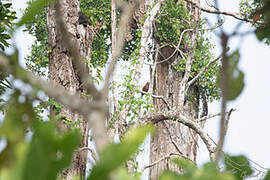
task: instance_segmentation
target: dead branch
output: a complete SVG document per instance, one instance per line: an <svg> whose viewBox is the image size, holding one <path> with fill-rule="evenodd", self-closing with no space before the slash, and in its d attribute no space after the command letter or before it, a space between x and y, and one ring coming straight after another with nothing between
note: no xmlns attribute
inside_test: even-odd
<svg viewBox="0 0 270 180"><path fill-rule="evenodd" d="M92 149L88 147L84 147L80 148L76 151L89 151L91 153L91 157L94 159L95 163L98 162L98 158L96 154L93 149Z"/></svg>
<svg viewBox="0 0 270 180"><path fill-rule="evenodd" d="M159 64L167 61L171 58L172 58L174 54L178 51L179 51L183 58L183 56L184 56L182 51L179 48L183 38L183 35L187 32L191 32L195 29L192 28L190 29L185 29L185 30L181 32L179 40L177 46L173 45L175 49L173 53L167 58L162 60L162 61L157 62L157 64ZM207 28L198 29L198 31L208 31L213 30L219 27L223 24L223 22L219 24L218 25L213 27ZM167 45L163 45L160 49L159 47L160 50L162 47L168 46L168 44ZM155 52L157 50L156 48Z"/></svg>
<svg viewBox="0 0 270 180"><path fill-rule="evenodd" d="M95 140L96 146L98 151L102 150L107 144L109 142L107 137L104 120L103 121L97 118L98 117L97 112L103 116L103 119L105 119L107 110L103 103L95 101L91 103L88 101L83 99L77 94L71 94L60 86L51 81L51 82L46 81L34 75L33 73L29 72L18 66L14 69L10 63L11 63L6 57L0 54L0 68L2 72L6 72L10 74L14 75L14 77L20 79L26 83L28 83L41 89L48 95L69 108L73 111L77 112L85 117L88 121L93 131L93 139Z"/></svg>
<svg viewBox="0 0 270 180"><path fill-rule="evenodd" d="M197 123L205 121L208 119L214 118L214 117L222 115L220 114L222 113L217 113L217 114L205 116L200 118L196 120ZM228 112L226 112L226 116L227 115L230 113L231 113L237 109L232 109Z"/></svg>

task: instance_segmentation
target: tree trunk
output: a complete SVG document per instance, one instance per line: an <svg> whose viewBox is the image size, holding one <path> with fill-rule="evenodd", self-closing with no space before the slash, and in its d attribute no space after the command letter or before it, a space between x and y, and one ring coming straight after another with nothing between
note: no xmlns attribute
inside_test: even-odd
<svg viewBox="0 0 270 180"><path fill-rule="evenodd" d="M171 163L171 159L165 158L165 156L176 157L183 156L195 162L196 161L197 145L197 141L198 137L194 131L184 125L173 121L170 120L166 121L161 121L155 124L156 126L156 133L151 137L150 148L150 164L151 164L163 158L164 159L157 164L150 168L150 180L156 180L163 170L168 169L178 172L182 171L174 164ZM184 73L174 70L173 65L181 58L176 54L165 62L158 63L171 56L175 49L167 46L162 48L158 51L156 51L156 59L154 60L156 65L155 74L153 85L153 90L156 94L165 98L172 109L170 111L174 111L176 114L181 113L191 119L196 119L199 114L199 91L196 86L190 87L187 93L197 98L191 102L188 100L184 92L179 91ZM165 113L169 111L169 107L160 99L154 99L154 106L157 111ZM190 6L189 8L195 22L199 17L199 12L191 7ZM159 40L155 38L155 46L157 50L161 45ZM191 49L187 54L193 58L193 49ZM196 36L195 32L190 34L190 36ZM199 3L199 0L194 0L194 2ZM194 44L196 42L190 42Z"/></svg>
<svg viewBox="0 0 270 180"><path fill-rule="evenodd" d="M48 40L51 47L51 52L49 58L49 71L50 79L56 83L62 86L72 94L86 92L81 81L78 76L78 70L74 68L72 61L71 53L68 51L63 42L59 28L56 23L55 8L56 6L52 5L47 8L47 18ZM89 25L85 27L85 26L78 24L78 17L79 5L78 0L59 0L60 7L62 14L62 18L66 26L66 28L71 37L72 41L79 45L80 51L81 56L85 58L90 57L93 38L93 28ZM74 126L80 128L82 137L81 142L81 147L88 147L88 135L89 131L87 121L83 121L80 115L76 113L72 112L66 107L62 107L59 113L62 118L57 119L57 125L61 131L67 131L73 128ZM85 178L87 158L87 151L83 150L79 150L74 153L74 156L72 162L69 168L64 171L61 175L62 178L67 179L71 179L75 175ZM52 107L52 113L55 113Z"/></svg>

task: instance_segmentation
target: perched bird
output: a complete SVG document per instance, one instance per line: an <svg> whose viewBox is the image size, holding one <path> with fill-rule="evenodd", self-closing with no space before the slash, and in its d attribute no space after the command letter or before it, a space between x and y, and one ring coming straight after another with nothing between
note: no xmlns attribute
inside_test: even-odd
<svg viewBox="0 0 270 180"><path fill-rule="evenodd" d="M84 28L85 27L88 25L89 25L90 22L89 21L88 17L81 12L78 12L79 19L78 20L79 24L83 24Z"/></svg>
<svg viewBox="0 0 270 180"><path fill-rule="evenodd" d="M255 23L260 19L260 15L257 11L253 16L253 22Z"/></svg>
<svg viewBox="0 0 270 180"><path fill-rule="evenodd" d="M144 95L143 91L144 92L147 93L148 92L150 83L148 82L147 82L142 89L141 95L143 96Z"/></svg>

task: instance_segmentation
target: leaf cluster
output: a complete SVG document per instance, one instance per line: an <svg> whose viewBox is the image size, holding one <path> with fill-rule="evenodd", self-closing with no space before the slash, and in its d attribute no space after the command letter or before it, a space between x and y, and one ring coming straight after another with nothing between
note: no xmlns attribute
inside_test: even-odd
<svg viewBox="0 0 270 180"><path fill-rule="evenodd" d="M188 10L185 6L183 1L179 1L177 5L176 5L174 0L168 0L162 5L159 16L158 14L156 27L157 31L154 36L159 40L161 45L167 45L171 47L174 47L178 45L181 36L184 30L189 29L193 29L194 25L191 20L192 18ZM210 38L207 35L207 31L203 30L205 22L204 20L200 20L198 28L198 34L196 38L196 42L194 52L193 63L191 69L190 78L194 78L202 69L204 67L214 58L211 52L214 47L210 42ZM203 92L210 101L217 100L220 98L220 92L218 87L216 83L216 78L218 73L219 65L217 61L209 68L206 71L199 79L196 83L196 85L202 87ZM182 50L185 57L180 58L177 64L173 66L177 71L181 72L185 72L186 59L188 54L185 55L190 44L191 44L188 31L182 35L184 36L178 48Z"/></svg>
<svg viewBox="0 0 270 180"><path fill-rule="evenodd" d="M0 179L29 179L27 180L36 179L56 179L59 172L60 172L70 164L73 152L78 147L80 140L79 130L74 130L65 133L57 131L52 121L43 122L36 119L36 115L32 105L33 101L32 97L25 96L23 101L21 97L23 96L19 90L15 90L8 103L7 110L5 117L0 127L0 137L1 141L5 141L5 145L0 153Z"/></svg>
<svg viewBox="0 0 270 180"><path fill-rule="evenodd" d="M245 156L241 155L237 156L230 156L226 154L225 153L224 160L224 165L223 163L224 168L220 169L218 167L214 162L208 162L204 164L201 168L199 168L191 161L183 158L179 158L173 159L173 161L182 171L182 173L180 174L169 170L165 170L160 177L160 180L207 180L211 179L226 180L242 180L248 177L252 176L253 171L248 160ZM264 180L269 180L269 174L270 170L268 172L264 178Z"/></svg>
<svg viewBox="0 0 270 180"><path fill-rule="evenodd" d="M9 33L6 32L13 29L13 21L17 18L16 16L16 12L12 10L11 5L12 7L12 3L5 3L4 1L0 1L0 48L3 52L5 49L6 46L7 48L10 44L9 45L8 41L11 37Z"/></svg>
<svg viewBox="0 0 270 180"><path fill-rule="evenodd" d="M258 21L261 23L258 23L254 22L253 25L256 29L255 28L255 33L257 37L257 39L263 42L268 45L270 44L270 30L269 32L270 26L270 0L252 0L254 1L246 0L242 0L240 4L240 12L250 19L254 19L255 16L258 16Z"/></svg>

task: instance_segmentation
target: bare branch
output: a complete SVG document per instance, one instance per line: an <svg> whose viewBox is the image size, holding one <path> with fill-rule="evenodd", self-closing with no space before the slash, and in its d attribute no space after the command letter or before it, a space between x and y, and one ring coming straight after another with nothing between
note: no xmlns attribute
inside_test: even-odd
<svg viewBox="0 0 270 180"><path fill-rule="evenodd" d="M213 14L220 14L230 16L236 19L243 21L254 23L263 23L258 21L256 22L254 22L253 19L249 19L245 17L243 17L243 15L239 13L235 12L231 12L216 10L207 9L202 7L196 3L189 0L184 0L187 2L193 5L197 8L201 10L202 11ZM215 9L217 9L216 7Z"/></svg>
<svg viewBox="0 0 270 180"><path fill-rule="evenodd" d="M150 94L150 96L154 98L161 99L167 106L170 111L171 108L169 104L163 96L154 95L154 94L147 93L143 91L139 91L143 94Z"/></svg>
<svg viewBox="0 0 270 180"><path fill-rule="evenodd" d="M171 119L174 120L183 124L194 130L200 137L203 141L207 148L209 152L209 155L212 160L214 159L214 153L216 150L215 144L212 141L209 137L208 135L199 125L192 121L186 118L185 116L181 115L180 114L179 118L175 118Z"/></svg>
<svg viewBox="0 0 270 180"><path fill-rule="evenodd" d="M214 118L214 117L222 115L220 114L222 113L217 113L217 114L205 116L200 118L196 120L197 123L205 121L208 119ZM228 112L226 112L227 115L232 112L236 110L237 109L232 109Z"/></svg>
<svg viewBox="0 0 270 180"><path fill-rule="evenodd" d="M142 172L146 169L152 167L156 165L160 162L164 160L169 159L173 156L179 157L179 156L184 158L187 159L187 158L180 154L175 153L171 153L167 155L154 162L149 165L143 167L141 171Z"/></svg>
<svg viewBox="0 0 270 180"><path fill-rule="evenodd" d="M92 149L88 147L84 147L80 148L76 151L86 151L86 150L90 152L91 153L91 157L94 159L95 163L98 161L98 157L97 156L93 149Z"/></svg>

